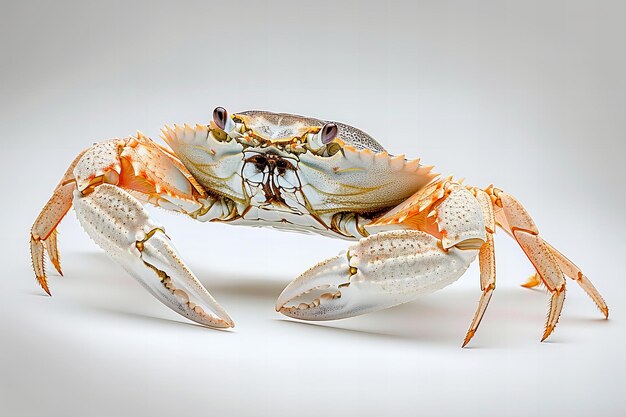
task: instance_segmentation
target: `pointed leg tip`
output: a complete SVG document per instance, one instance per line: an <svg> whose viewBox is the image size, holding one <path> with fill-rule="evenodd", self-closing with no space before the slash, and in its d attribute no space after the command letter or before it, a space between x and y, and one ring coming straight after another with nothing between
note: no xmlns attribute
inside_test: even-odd
<svg viewBox="0 0 626 417"><path fill-rule="evenodd" d="M465 348L468 343L470 342L473 337L475 333L475 331L469 330L467 334L461 347L464 348Z"/></svg>
<svg viewBox="0 0 626 417"><path fill-rule="evenodd" d="M547 326L542 337L541 342L543 342L550 336L554 329L554 326Z"/></svg>
<svg viewBox="0 0 626 417"><path fill-rule="evenodd" d="M601 307L601 312L602 312L606 320L607 319L608 321L609 315L609 311L608 307L603 307L602 309Z"/></svg>
<svg viewBox="0 0 626 417"><path fill-rule="evenodd" d="M56 263L57 262L53 262L53 266L54 266L56 271L58 272L60 276L63 276L63 274L60 264Z"/></svg>
<svg viewBox="0 0 626 417"><path fill-rule="evenodd" d="M48 286L46 281L44 280L39 280L39 282L42 288L48 295L48 296L52 296L51 292Z"/></svg>
<svg viewBox="0 0 626 417"><path fill-rule="evenodd" d="M50 296L51 296L51 293L47 283L47 278L44 276L36 276L36 278L39 284L46 293Z"/></svg>

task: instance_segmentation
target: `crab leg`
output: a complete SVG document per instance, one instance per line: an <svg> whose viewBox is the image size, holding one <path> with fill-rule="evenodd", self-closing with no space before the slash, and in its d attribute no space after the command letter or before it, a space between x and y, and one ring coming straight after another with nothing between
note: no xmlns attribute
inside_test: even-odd
<svg viewBox="0 0 626 417"><path fill-rule="evenodd" d="M76 182L73 175L73 171L78 162L87 150L85 150L78 155L71 164L54 191L52 197L50 198L37 218L31 229L30 246L32 263L38 281L46 293L51 294L47 284L44 266L44 243L50 259L58 273L62 275L60 262L60 258L57 247L57 233L56 228L71 207L73 191L76 189Z"/></svg>
<svg viewBox="0 0 626 417"><path fill-rule="evenodd" d="M582 289L586 292L607 319L608 319L609 311L608 306L599 292L591 282L576 265L556 249L546 242L544 241L545 244L551 251L564 274L579 284ZM541 277L536 273L529 278L522 286L526 288L532 288L542 284Z"/></svg>
<svg viewBox="0 0 626 417"><path fill-rule="evenodd" d="M489 195L482 190L476 189L476 198L480 204L484 219L486 232L486 240L480 249L479 254L480 281L482 292L478 307L463 343L462 347L465 347L473 337L482 319L491 298L492 294L495 289L496 277L495 256L493 235L495 231L495 220L493 208Z"/></svg>
<svg viewBox="0 0 626 417"><path fill-rule="evenodd" d="M578 283L594 302L606 318L608 319L609 311L608 306L599 292L590 281L575 264L548 243L544 241L545 245L550 249L561 269L564 273L566 275Z"/></svg>
<svg viewBox="0 0 626 417"><path fill-rule="evenodd" d="M494 196L496 222L516 240L534 266L543 283L551 294L549 313L541 341L546 340L556 326L562 309L565 297L565 281L563 273L555 257L550 248L539 235L538 229L529 214L519 201L512 196L497 189L490 188L486 191Z"/></svg>

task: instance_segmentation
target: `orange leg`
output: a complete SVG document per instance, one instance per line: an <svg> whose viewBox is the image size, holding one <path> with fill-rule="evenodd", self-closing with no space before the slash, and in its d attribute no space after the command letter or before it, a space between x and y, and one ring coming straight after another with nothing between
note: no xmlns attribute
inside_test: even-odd
<svg viewBox="0 0 626 417"><path fill-rule="evenodd" d="M544 242L551 251L564 274L566 275L579 284L582 289L587 293L606 318L608 320L609 311L608 306L599 292L590 281L575 264L556 249L546 242ZM527 282L521 285L526 288L532 288L542 283L540 279L536 274L529 278Z"/></svg>
<svg viewBox="0 0 626 417"><path fill-rule="evenodd" d="M544 242L552 253L564 274L579 284L582 289L586 292L607 319L608 319L609 311L608 306L599 292L590 281L575 264L556 249L546 242ZM541 284L541 280L538 274L534 274L523 284L520 286L527 288L533 288Z"/></svg>
<svg viewBox="0 0 626 417"><path fill-rule="evenodd" d="M78 155L71 164L50 198L37 218L31 229L30 247L32 263L38 281L47 294L51 295L47 282L44 263L44 247L47 252L50 259L56 270L62 275L59 255L57 245L57 226L72 206L72 202L73 192L76 188L76 181L73 175L74 168L80 159L86 151L86 150Z"/></svg>
<svg viewBox="0 0 626 417"><path fill-rule="evenodd" d="M589 295L600 310L608 320L609 310L607 305L603 298L591 282L582 272L577 266L556 249L546 242L543 243L549 248L564 274L571 278L581 286L585 292Z"/></svg>
<svg viewBox="0 0 626 417"><path fill-rule="evenodd" d="M516 240L534 266L540 279L551 294L550 307L544 333L541 340L544 341L553 331L558 321L565 300L565 278L560 266L549 245L543 241L534 222L526 210L517 199L506 193L490 187L486 191L493 196L496 221L502 228ZM531 281L528 285L534 284Z"/></svg>
<svg viewBox="0 0 626 417"><path fill-rule="evenodd" d="M465 347L473 337L482 319L490 300L495 287L496 280L495 255L493 239L493 235L495 231L495 218L490 196L482 190L475 189L476 197L480 204L483 214L486 231L486 241L480 249L479 254L480 278L482 293L477 310L464 340L462 347Z"/></svg>
<svg viewBox="0 0 626 417"><path fill-rule="evenodd" d="M608 320L609 310L607 304L599 292L592 283L575 264L571 261L559 251L547 242L543 241L543 245L548 249L562 272L567 276L579 284L593 301ZM533 275L521 286L527 288L533 288L543 283L541 275L537 273ZM499 223L508 234L514 237L509 227L504 227L502 223L506 224L506 219L500 214ZM496 209L500 210L496 205ZM491 191L489 188L487 191Z"/></svg>

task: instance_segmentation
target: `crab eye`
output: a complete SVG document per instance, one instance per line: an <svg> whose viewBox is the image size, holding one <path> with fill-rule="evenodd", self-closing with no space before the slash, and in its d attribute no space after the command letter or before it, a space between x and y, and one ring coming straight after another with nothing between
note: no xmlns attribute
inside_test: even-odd
<svg viewBox="0 0 626 417"><path fill-rule="evenodd" d="M331 122L332 123L326 123L323 127L320 133L320 138L322 143L326 145L335 139L338 133L338 128L336 124Z"/></svg>
<svg viewBox="0 0 626 417"><path fill-rule="evenodd" d="M215 123L220 129L225 130L226 125L227 121L228 115L227 111L222 107L216 107L213 113L213 119Z"/></svg>

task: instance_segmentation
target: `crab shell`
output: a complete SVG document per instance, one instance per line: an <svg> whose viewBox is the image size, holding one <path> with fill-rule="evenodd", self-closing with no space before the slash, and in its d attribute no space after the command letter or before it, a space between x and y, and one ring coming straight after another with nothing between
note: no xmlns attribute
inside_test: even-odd
<svg viewBox="0 0 626 417"><path fill-rule="evenodd" d="M284 175L282 186L279 178L276 186L288 194L291 183L298 200L309 213L317 218L324 218L342 212L364 214L384 211L400 203L437 177L432 171L432 167L420 165L419 159L407 160L404 155L392 156L370 136L360 130L342 123L335 122L338 128L337 137L331 142L316 149L313 138L327 122L312 118L288 114L252 111L230 115L234 128L228 133L214 125L178 126L163 128L163 138L197 181L211 193L226 197L235 202L240 213L246 212L255 202L246 184L254 173L244 167L253 154L285 160L291 168L291 179Z"/></svg>

